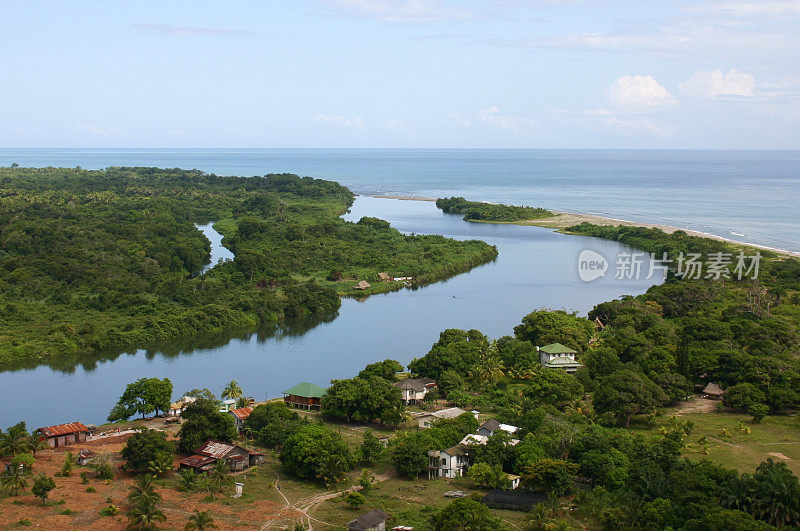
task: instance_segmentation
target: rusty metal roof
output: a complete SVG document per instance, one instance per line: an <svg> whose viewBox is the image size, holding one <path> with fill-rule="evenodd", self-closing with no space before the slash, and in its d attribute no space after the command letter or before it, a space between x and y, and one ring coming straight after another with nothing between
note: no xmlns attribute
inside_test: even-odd
<svg viewBox="0 0 800 531"><path fill-rule="evenodd" d="M208 440L196 450L196 454L198 454L219 459L223 457L238 447L235 445L213 440Z"/></svg>
<svg viewBox="0 0 800 531"><path fill-rule="evenodd" d="M201 468L209 465L214 463L218 459L211 457L200 455L194 455L184 459L180 461L180 464L194 468Z"/></svg>
<svg viewBox="0 0 800 531"><path fill-rule="evenodd" d="M45 427L38 429L47 437L53 437L66 435L76 433L89 431L85 425L80 422L70 423Z"/></svg>
<svg viewBox="0 0 800 531"><path fill-rule="evenodd" d="M253 408L248 406L243 408L233 409L228 412L232 414L238 419L243 420L247 419L253 410Z"/></svg>

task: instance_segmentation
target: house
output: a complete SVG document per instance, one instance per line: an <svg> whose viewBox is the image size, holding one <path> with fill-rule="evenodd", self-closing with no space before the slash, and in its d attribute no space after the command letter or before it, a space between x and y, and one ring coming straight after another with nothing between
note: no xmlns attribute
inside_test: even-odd
<svg viewBox="0 0 800 531"><path fill-rule="evenodd" d="M476 432L478 435L482 435L490 438L498 429L513 435L515 433L520 429L511 425L501 423L494 419L490 419L481 425Z"/></svg>
<svg viewBox="0 0 800 531"><path fill-rule="evenodd" d="M301 383L283 392L284 396L284 401L287 406L302 409L319 410L322 398L326 390L309 382L301 382Z"/></svg>
<svg viewBox="0 0 800 531"><path fill-rule="evenodd" d="M194 455L184 459L180 463L179 468L184 469L191 468L198 472L206 472L212 468L218 460L225 460L232 471L240 471L259 463L263 460L263 454L256 452L252 452L240 446L213 440L208 440L196 450Z"/></svg>
<svg viewBox="0 0 800 531"><path fill-rule="evenodd" d="M389 514L379 509L375 509L347 523L347 527L348 531L385 531L386 528L385 523L390 516Z"/></svg>
<svg viewBox="0 0 800 531"><path fill-rule="evenodd" d="M383 272L379 272L378 275L378 279L382 282L388 282L392 281L392 277L390 277L387 273Z"/></svg>
<svg viewBox="0 0 800 531"><path fill-rule="evenodd" d="M61 447L76 443L86 442L89 432L88 428L83 424L79 422L73 422L54 426L39 428L39 432L41 433L43 438L48 444L50 448Z"/></svg>
<svg viewBox="0 0 800 531"><path fill-rule="evenodd" d="M401 390L403 399L406 405L412 405L424 399L428 392L432 389L436 387L436 382L429 378L416 378L412 379L405 379L395 383L393 385Z"/></svg>
<svg viewBox="0 0 800 531"><path fill-rule="evenodd" d="M429 413L418 416L419 428L429 428L435 420L455 418L467 411L456 407L452 407Z"/></svg>
<svg viewBox="0 0 800 531"><path fill-rule="evenodd" d="M228 413L233 416L235 424L237 430L241 431L244 426L244 423L254 409L248 405L247 407L234 409L230 410Z"/></svg>
<svg viewBox="0 0 800 531"><path fill-rule="evenodd" d="M171 404L169 409L166 414L171 417L176 417L181 415L188 405L196 401L197 397L185 396L179 400Z"/></svg>
<svg viewBox="0 0 800 531"><path fill-rule="evenodd" d="M88 449L84 449L79 452L76 458L77 464L81 466L86 466L94 459L95 455L94 451Z"/></svg>
<svg viewBox="0 0 800 531"><path fill-rule="evenodd" d="M454 478L463 476L469 467L468 446L460 444L444 450L431 450L427 452L429 460L428 475L429 479L444 478Z"/></svg>
<svg viewBox="0 0 800 531"><path fill-rule="evenodd" d="M362 280L356 284L354 285L354 289L360 290L364 290L370 288L371 286L372 285L367 282L368 281Z"/></svg>
<svg viewBox="0 0 800 531"><path fill-rule="evenodd" d="M717 383L709 383L702 391L705 397L711 399L715 400L719 400L725 392Z"/></svg>
<svg viewBox="0 0 800 531"><path fill-rule="evenodd" d="M225 413L229 412L236 407L237 399L227 399L219 401L220 408L219 409L220 412Z"/></svg>
<svg viewBox="0 0 800 531"><path fill-rule="evenodd" d="M540 362L542 366L548 368L561 369L568 373L574 373L584 365L575 360L577 352L559 343L554 343L540 347L536 347L540 355Z"/></svg>

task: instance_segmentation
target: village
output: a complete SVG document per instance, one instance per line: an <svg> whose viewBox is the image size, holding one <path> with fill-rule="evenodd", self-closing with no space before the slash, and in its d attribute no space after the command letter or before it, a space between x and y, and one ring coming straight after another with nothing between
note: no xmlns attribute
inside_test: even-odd
<svg viewBox="0 0 800 531"><path fill-rule="evenodd" d="M401 405L402 417L386 422L359 422L325 415L325 401L338 400L335 380L329 389L304 381L284 390L283 397L261 402L245 395L236 382L230 382L218 400L207 390L196 390L183 396L156 415L99 426L73 422L40 428L30 435L15 430L25 441L13 443L15 427L2 436L4 485L16 485L5 500L0 498L0 522L60 528L77 525L121 529L137 510L131 492L146 489L154 499L143 522L129 521L134 528L179 527L202 529L212 525L218 528L304 529L333 528L406 531L432 528L437 513L456 503L475 503L486 512L483 516L499 527L526 528L530 523L530 512L554 503L552 489L531 488L522 475L503 471L503 467L486 465L486 452L511 450L520 445L525 429L498 420L492 412L458 407L444 399L436 380L401 371L398 363L388 360L367 366L357 379L375 383L379 377L365 373L384 374ZM301 426L323 426L319 436L334 436L344 443L344 453L360 456L338 470L328 470L329 463L317 461L314 476L303 476L284 457L290 437L262 433L274 430L301 431ZM582 366L574 350L558 342L535 348L539 370L574 375ZM410 464L414 471L400 470L397 457L410 436L445 431L453 444L430 447L433 436L422 449L422 463ZM181 448L199 404L210 405L215 420L203 419L203 423L221 422L221 440L202 436L195 447ZM170 448L165 464L154 463L160 459L151 449L145 465L133 466L133 444L144 449L148 441L136 442L158 432L163 448ZM711 382L699 390L692 403L717 404L725 391ZM48 475L54 477L49 489L39 486ZM216 430L206 425L199 430L206 435ZM277 415L283 419L264 422L264 418ZM409 504L429 509L409 511Z"/></svg>

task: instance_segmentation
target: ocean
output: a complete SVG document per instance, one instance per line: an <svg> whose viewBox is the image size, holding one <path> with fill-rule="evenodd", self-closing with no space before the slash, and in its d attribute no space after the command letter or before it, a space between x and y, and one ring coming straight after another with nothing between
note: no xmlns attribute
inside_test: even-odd
<svg viewBox="0 0 800 531"><path fill-rule="evenodd" d="M125 165L194 168L223 175L259 175L286 172L339 181L358 193L437 197L457 195L476 200L520 204L686 228L740 241L800 252L800 151L630 150L423 149L0 149L0 165L57 166L92 168Z"/></svg>

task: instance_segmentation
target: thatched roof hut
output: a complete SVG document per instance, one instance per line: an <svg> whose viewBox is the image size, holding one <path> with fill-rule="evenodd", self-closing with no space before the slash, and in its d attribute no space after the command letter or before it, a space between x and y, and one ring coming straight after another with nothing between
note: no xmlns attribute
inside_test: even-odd
<svg viewBox="0 0 800 531"><path fill-rule="evenodd" d="M360 280L354 287L354 289L363 290L370 288L372 286L367 281L363 280Z"/></svg>
<svg viewBox="0 0 800 531"><path fill-rule="evenodd" d="M703 393L710 398L717 399L721 397L724 393L724 390L718 384L714 383L710 383L703 389Z"/></svg>
<svg viewBox="0 0 800 531"><path fill-rule="evenodd" d="M382 282L387 282L392 280L392 276L391 278L387 273L383 272L379 272L378 275L378 279Z"/></svg>

